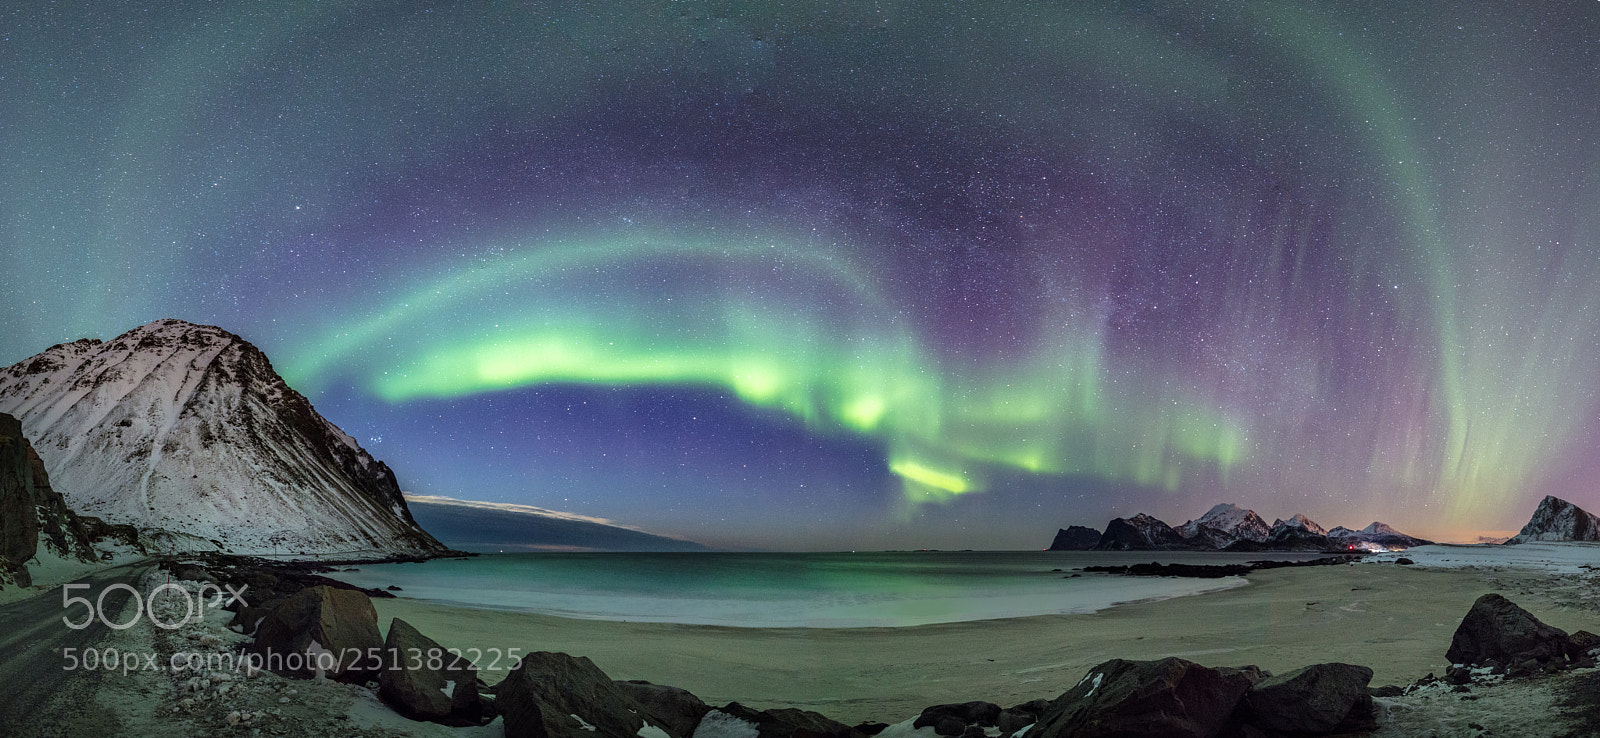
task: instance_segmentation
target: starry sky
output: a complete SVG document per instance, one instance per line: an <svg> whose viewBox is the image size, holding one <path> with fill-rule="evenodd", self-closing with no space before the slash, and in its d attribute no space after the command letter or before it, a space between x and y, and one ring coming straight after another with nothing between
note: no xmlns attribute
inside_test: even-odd
<svg viewBox="0 0 1600 738"><path fill-rule="evenodd" d="M0 23L0 363L16 362L62 340L111 336L164 316L223 326L262 347L292 386L394 468L407 491L591 514L716 545L773 548L1043 548L1057 528L1146 511L1178 524L1221 502L1359 528L1377 518L1417 535L1456 539L1520 527L1544 493L1600 508L1600 3L1026 2L115 2L4 3Z"/></svg>

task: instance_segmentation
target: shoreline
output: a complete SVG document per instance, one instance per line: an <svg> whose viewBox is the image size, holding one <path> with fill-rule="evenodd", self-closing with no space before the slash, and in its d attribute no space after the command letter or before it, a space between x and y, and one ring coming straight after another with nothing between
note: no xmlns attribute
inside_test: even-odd
<svg viewBox="0 0 1600 738"><path fill-rule="evenodd" d="M1253 574L1251 586L1114 607L1084 615L1049 615L898 627L840 628L754 628L578 619L523 612L469 608L402 597L374 601L382 630L398 616L450 648L563 652L588 657L614 679L638 679L685 688L712 704L736 701L759 708L795 707L817 711L848 724L869 720L893 723L915 715L927 705L977 700L1008 704L1055 697L1076 683L1088 669L1110 658L1149 659L1178 656L1210 666L1256 665L1276 673L1313 663L1340 661L1372 667L1374 685L1407 684L1430 673L1443 674L1451 635L1475 599L1490 590L1504 592L1551 624L1568 630L1594 627L1594 611L1570 607L1542 572L1501 569L1439 569L1378 564L1271 569ZM481 678L495 684L506 674L485 668Z"/></svg>

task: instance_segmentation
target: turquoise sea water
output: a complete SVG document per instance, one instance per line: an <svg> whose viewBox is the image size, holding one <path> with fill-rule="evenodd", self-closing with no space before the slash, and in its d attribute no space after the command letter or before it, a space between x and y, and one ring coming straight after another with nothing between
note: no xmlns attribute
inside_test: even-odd
<svg viewBox="0 0 1600 738"><path fill-rule="evenodd" d="M540 553L490 554L467 559L367 566L331 575L364 587L400 586L402 596L481 608L531 611L565 617L648 622L668 622L750 627L851 627L902 626L1051 614L1086 613L1124 603L1174 597L1245 585L1243 578L1189 579L1088 574L1069 579L1070 570L1081 566L1145 562L1238 563L1264 557L1259 554L1158 553L942 552L879 552L871 553ZM1274 558L1311 558L1282 553Z"/></svg>

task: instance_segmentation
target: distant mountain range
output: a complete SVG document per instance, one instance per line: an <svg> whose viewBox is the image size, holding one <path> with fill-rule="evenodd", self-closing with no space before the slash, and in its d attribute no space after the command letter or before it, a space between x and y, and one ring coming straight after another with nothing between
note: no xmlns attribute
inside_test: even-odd
<svg viewBox="0 0 1600 738"><path fill-rule="evenodd" d="M1080 526L1060 530L1048 550L1180 550L1256 552L1267 551L1392 550L1428 544L1432 542L1403 534L1386 524L1375 522L1359 531L1337 526L1329 531L1300 513L1287 520L1277 519L1270 527L1256 512L1228 503L1215 506L1200 517L1175 528L1148 514L1110 520L1104 533Z"/></svg>
<svg viewBox="0 0 1600 738"><path fill-rule="evenodd" d="M707 548L695 542L650 533L602 519L522 505L468 501L436 496L407 495L406 500L415 520L448 546L465 551L486 552L575 551L635 551L642 552L703 551Z"/></svg>

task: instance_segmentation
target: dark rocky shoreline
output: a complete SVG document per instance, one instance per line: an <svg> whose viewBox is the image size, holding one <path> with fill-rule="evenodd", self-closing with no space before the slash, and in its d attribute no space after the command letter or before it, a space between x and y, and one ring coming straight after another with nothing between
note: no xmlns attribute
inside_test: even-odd
<svg viewBox="0 0 1600 738"><path fill-rule="evenodd" d="M992 733L1019 738L1156 735L1184 738L1365 735L1378 727L1375 701L1432 689L1476 700L1473 688L1593 667L1600 652L1600 637L1581 631L1570 634L1545 624L1498 594L1480 597L1458 627L1447 655L1454 664L1441 679L1431 674L1410 685L1371 687L1372 670L1356 664L1318 663L1275 676L1254 666L1208 667L1175 656L1146 662L1112 659L1092 668L1077 685L1051 699L1037 699L1008 707L981 701L928 706L912 722L949 738L975 738ZM482 725L504 717L505 736L691 738L702 726L766 738L867 738L889 727L875 720L848 726L816 712L792 708L759 710L734 702L719 707L708 705L687 690L641 681L614 681L586 658L561 653L529 650L500 683L488 687L468 665L409 663L403 658L368 667L327 673L328 678L368 686L400 716L455 726ZM352 562L286 562L210 554L162 562L175 578L247 586L259 598L235 610L234 627L255 637L243 650L257 654L306 648L307 642L329 651L426 652L440 645L399 618L390 623L388 639L381 639L370 597L393 597L387 591L354 587L322 575ZM1089 571L1140 576L1231 576L1261 569L1343 564L1360 558L1342 555L1297 562L1262 561L1216 566L1141 564L1124 567L1085 567ZM1600 726L1600 698L1581 693L1583 685L1600 686L1600 673L1580 674L1576 689L1568 689L1563 704ZM307 670L270 669L283 676L306 678Z"/></svg>
<svg viewBox="0 0 1600 738"><path fill-rule="evenodd" d="M1240 564L1204 565L1178 563L1166 564L1155 562L1126 565L1086 566L1076 570L1082 572L1137 576L1165 576L1195 578L1221 578L1231 576L1242 576L1254 571L1282 568L1339 565L1360 561L1366 554L1339 554L1315 559L1296 561L1265 560L1248 562Z"/></svg>

